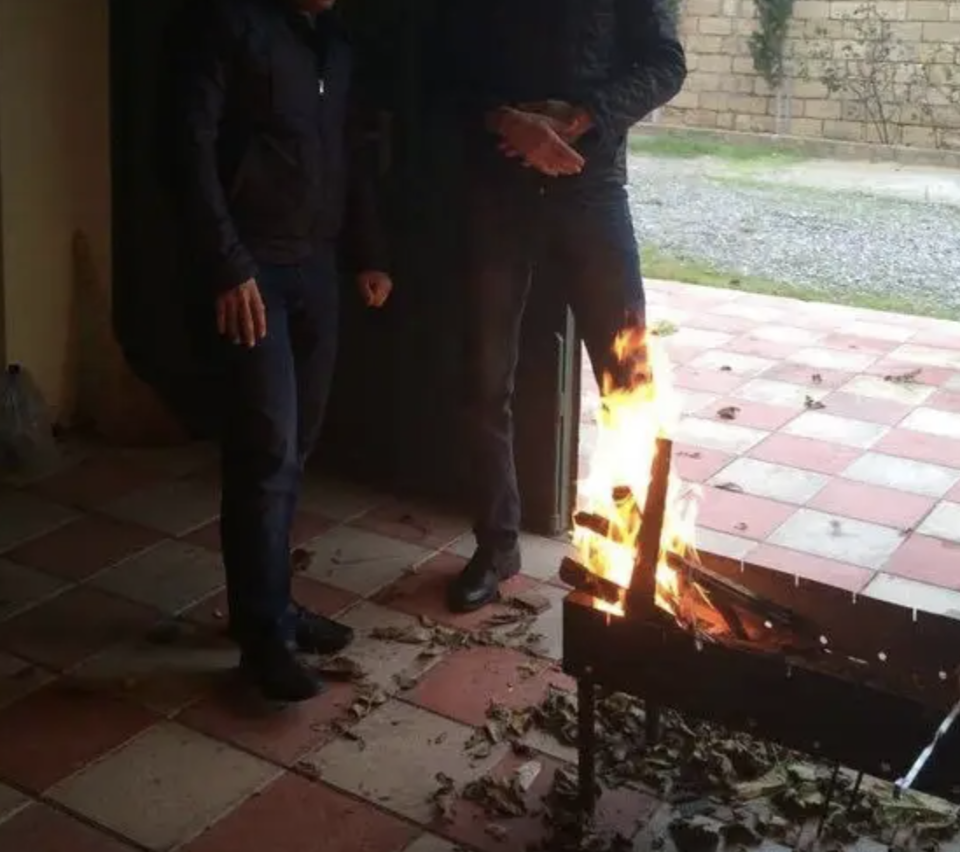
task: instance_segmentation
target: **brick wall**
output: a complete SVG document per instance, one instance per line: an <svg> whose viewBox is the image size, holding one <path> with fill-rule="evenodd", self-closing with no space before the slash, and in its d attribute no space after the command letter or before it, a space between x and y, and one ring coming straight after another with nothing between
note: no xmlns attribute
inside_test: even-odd
<svg viewBox="0 0 960 852"><path fill-rule="evenodd" d="M845 92L831 92L821 79L828 68L848 69L856 75L865 67L851 58L850 49L856 51L857 29L850 17L863 4L857 0L796 0L787 51L790 73L779 102L763 79L754 70L748 40L756 25L754 0L681 0L681 33L687 50L690 74L684 91L661 113L660 121L714 129L794 135L861 142L880 142L882 136L858 99ZM889 114L895 115L893 143L911 146L960 149L960 96L960 73L952 83L943 83L950 69L960 63L960 0L876 0L872 6L889 21L898 49L896 75L890 89ZM919 71L921 67L942 85L927 85Z"/></svg>

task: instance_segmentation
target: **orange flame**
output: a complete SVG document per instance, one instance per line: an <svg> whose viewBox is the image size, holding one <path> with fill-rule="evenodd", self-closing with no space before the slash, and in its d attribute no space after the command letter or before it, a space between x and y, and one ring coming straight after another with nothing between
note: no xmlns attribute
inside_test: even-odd
<svg viewBox="0 0 960 852"><path fill-rule="evenodd" d="M606 519L611 528L606 536L576 524L573 538L582 564L592 572L626 589L632 579L645 502L658 438L671 438L681 418L681 399L672 386L671 365L660 338L633 330L619 334L613 349L623 373L616 379L608 373L604 376L596 442L586 478L579 484L578 509ZM665 555L670 552L682 556L693 550L697 493L687 488L677 475L670 472L657 576L657 605L676 614L677 578L675 571L667 565ZM614 614L623 614L622 597L620 606L595 601L596 606Z"/></svg>

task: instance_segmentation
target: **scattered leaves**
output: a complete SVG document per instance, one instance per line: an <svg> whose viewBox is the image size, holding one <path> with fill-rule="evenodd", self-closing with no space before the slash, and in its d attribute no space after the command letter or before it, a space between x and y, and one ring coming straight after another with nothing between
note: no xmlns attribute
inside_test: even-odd
<svg viewBox="0 0 960 852"><path fill-rule="evenodd" d="M344 656L322 659L316 666L316 671L324 678L336 681L353 682L363 680L366 675L362 667L353 660Z"/></svg>
<svg viewBox="0 0 960 852"><path fill-rule="evenodd" d="M456 788L454 780L443 773L438 773L435 778L438 784L437 790L432 794L431 799L434 806L437 818L442 822L447 823L452 822L455 816Z"/></svg>
<svg viewBox="0 0 960 852"><path fill-rule="evenodd" d="M897 384L914 384L922 372L922 368L917 368L903 373L884 375L884 381Z"/></svg>
<svg viewBox="0 0 960 852"><path fill-rule="evenodd" d="M717 413L718 418L725 420L735 420L738 416L741 410L738 406L727 406L718 410Z"/></svg>
<svg viewBox="0 0 960 852"><path fill-rule="evenodd" d="M659 320L651 327L651 333L656 336L663 337L670 336L677 333L679 330L678 326L669 320Z"/></svg>
<svg viewBox="0 0 960 852"><path fill-rule="evenodd" d="M826 405L821 401L815 399L807 394L804 401L805 408L808 410L822 410L826 408Z"/></svg>

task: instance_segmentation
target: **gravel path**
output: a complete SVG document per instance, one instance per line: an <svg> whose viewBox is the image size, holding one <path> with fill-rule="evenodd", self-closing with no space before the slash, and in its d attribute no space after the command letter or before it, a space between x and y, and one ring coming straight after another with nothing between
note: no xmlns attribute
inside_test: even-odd
<svg viewBox="0 0 960 852"><path fill-rule="evenodd" d="M776 181L775 167L757 164L726 165L713 160L688 160L635 155L630 164L631 201L639 239L665 255L699 261L719 271L815 288L845 301L853 291L936 305L960 316L960 207L951 203L934 203L853 192L846 186L829 189L811 175L812 186L801 186L803 169L794 165L791 186Z"/></svg>

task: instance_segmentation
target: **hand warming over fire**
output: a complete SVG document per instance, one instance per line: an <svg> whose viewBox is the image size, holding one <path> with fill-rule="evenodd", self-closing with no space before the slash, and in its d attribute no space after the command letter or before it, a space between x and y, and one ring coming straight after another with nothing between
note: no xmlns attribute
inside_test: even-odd
<svg viewBox="0 0 960 852"><path fill-rule="evenodd" d="M560 135L566 125L549 116L536 112L504 107L490 114L487 123L489 128L500 136L499 148L506 156L522 158L525 165L549 176L572 175L581 172L585 162L584 158Z"/></svg>
<svg viewBox="0 0 960 852"><path fill-rule="evenodd" d="M364 302L368 307L379 308L385 304L393 289L393 283L391 277L385 272L373 270L369 270L360 273L357 277L357 284Z"/></svg>

